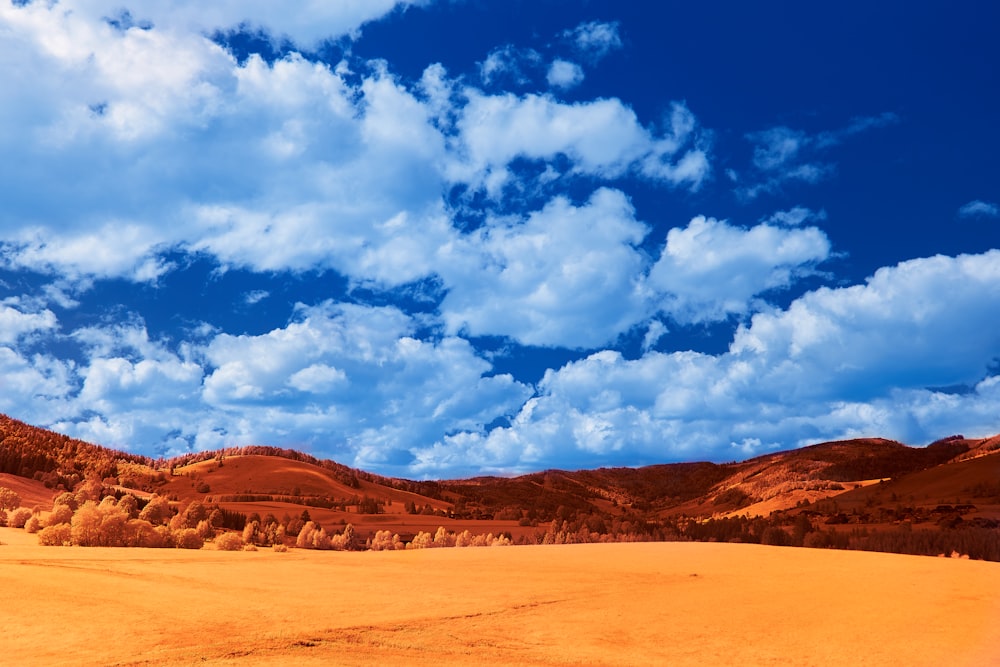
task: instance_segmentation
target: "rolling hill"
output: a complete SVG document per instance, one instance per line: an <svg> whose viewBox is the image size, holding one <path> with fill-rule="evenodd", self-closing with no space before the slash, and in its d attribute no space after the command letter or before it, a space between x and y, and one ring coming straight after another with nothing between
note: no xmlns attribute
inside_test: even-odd
<svg viewBox="0 0 1000 667"><path fill-rule="evenodd" d="M132 495L142 504L155 494L167 498L176 510L195 502L225 510L232 517L281 523L293 532L306 519L335 530L350 523L362 539L384 529L399 534L404 541L442 525L447 531L504 534L519 542L701 538L705 522L718 522L728 539L764 541L765 524L799 540L811 530L838 532L857 525L887 528L903 525L938 530L960 525L994 529L1000 519L1000 436L974 440L955 435L921 448L876 438L828 442L731 463L702 462L574 471L551 470L513 477L481 477L459 480L417 481L383 477L287 449L251 445L157 461L85 443L0 415L0 485L16 489L26 506L48 509L58 493L88 484L103 489L103 494Z"/></svg>

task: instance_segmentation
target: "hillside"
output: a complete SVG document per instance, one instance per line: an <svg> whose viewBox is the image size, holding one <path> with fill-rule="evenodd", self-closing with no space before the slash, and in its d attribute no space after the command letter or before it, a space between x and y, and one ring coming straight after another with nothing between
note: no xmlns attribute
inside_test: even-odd
<svg viewBox="0 0 1000 667"><path fill-rule="evenodd" d="M728 540L804 543L807 532L828 531L829 545L844 546L839 526L864 525L880 531L905 524L942 530L960 526L994 529L1000 516L1000 436L976 440L953 436L920 448L876 438L829 442L726 464L704 462L574 471L551 470L514 477L480 477L462 480L416 481L383 477L289 449L251 446L194 454L167 460L149 459L74 440L0 415L0 486L12 487L22 496L22 505L48 509L57 493L87 486L101 495L133 495L141 507L155 495L167 499L176 514L193 503L225 511L226 528L242 529L248 521L282 528L283 534L293 538L306 520L339 532L349 523L363 541L383 530L400 535L403 542L442 526L450 533L501 534L521 543L638 540L709 539L715 529ZM940 522L943 505L963 508L946 522ZM868 543L855 534L853 545L861 549Z"/></svg>

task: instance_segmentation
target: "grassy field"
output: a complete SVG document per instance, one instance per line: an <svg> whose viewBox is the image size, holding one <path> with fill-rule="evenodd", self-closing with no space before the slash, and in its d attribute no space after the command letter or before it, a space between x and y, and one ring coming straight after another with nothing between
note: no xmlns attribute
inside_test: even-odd
<svg viewBox="0 0 1000 667"><path fill-rule="evenodd" d="M758 665L1000 665L1000 564L965 560L731 544L665 543L488 548L354 553L292 550L287 553L38 547L33 536L16 529L0 529L0 655L4 664L129 665L401 664L414 665L509 663L534 665L731 664Z"/></svg>

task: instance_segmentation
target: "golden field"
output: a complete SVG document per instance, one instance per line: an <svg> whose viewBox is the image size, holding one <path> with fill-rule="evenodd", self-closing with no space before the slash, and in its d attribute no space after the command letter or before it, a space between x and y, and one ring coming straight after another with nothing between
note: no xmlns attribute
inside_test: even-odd
<svg viewBox="0 0 1000 667"><path fill-rule="evenodd" d="M447 549L394 552L233 552L36 546L36 537L15 529L0 529L0 653L4 665L453 664L599 665L669 664L816 665L1000 665L1000 564L967 560L733 544L667 543Z"/></svg>

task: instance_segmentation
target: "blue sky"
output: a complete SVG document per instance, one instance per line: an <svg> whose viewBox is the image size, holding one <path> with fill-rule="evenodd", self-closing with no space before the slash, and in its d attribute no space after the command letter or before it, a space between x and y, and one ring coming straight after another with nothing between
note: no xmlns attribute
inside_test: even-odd
<svg viewBox="0 0 1000 667"><path fill-rule="evenodd" d="M726 461L847 436L884 436L919 445L957 432L976 437L1000 432L1000 155L997 8L993 3L837 3L688 3L448 0L303 3L219 2L35 2L0 3L0 412L83 439L154 456L245 444L287 446L377 472L419 478L696 460Z"/></svg>

